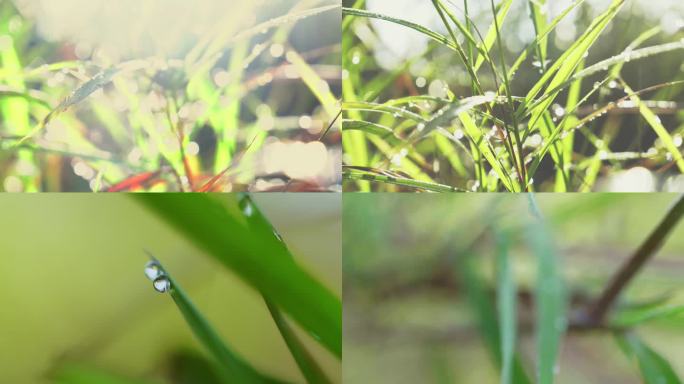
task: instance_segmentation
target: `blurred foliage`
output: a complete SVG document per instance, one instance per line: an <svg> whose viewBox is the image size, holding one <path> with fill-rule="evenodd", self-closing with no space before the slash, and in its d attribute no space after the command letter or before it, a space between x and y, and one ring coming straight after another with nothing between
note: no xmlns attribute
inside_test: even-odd
<svg viewBox="0 0 684 384"><path fill-rule="evenodd" d="M679 383L672 377L684 377L684 330L681 252L684 248L684 225L676 226L662 248L629 285L609 318L612 329L583 330L578 324L580 316L619 268L658 224L678 194L539 194L535 196L545 224L537 227L526 195L468 195L344 194L343 203L344 336L344 378L351 382L396 383L499 383L502 355L505 340L516 339L513 383L521 383L519 363L530 378L535 378L543 343L553 346L553 337L543 336L542 324L551 326L552 332L564 332L563 322L569 327L560 340L554 378L556 383L615 383L638 382L640 375L645 382ZM563 284L567 299L548 300L555 295L548 284ZM538 241L546 242L552 259L540 260ZM510 282L506 282L501 251L509 263ZM567 310L565 320L549 321L558 311ZM548 261L557 264L557 278L549 271ZM567 309L555 308L567 300ZM508 241L501 243L500 234L506 234Z"/></svg>

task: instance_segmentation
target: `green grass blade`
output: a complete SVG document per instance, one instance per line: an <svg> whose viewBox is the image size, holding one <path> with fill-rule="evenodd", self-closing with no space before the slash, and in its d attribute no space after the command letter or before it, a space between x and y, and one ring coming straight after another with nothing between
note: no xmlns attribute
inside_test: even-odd
<svg viewBox="0 0 684 384"><path fill-rule="evenodd" d="M388 175L379 174L350 167L343 170L343 178L350 180L362 180L374 182L392 184L413 189L423 190L431 192L465 192L465 190L450 186L441 184Z"/></svg>
<svg viewBox="0 0 684 384"><path fill-rule="evenodd" d="M566 328L566 300L562 278L559 271L558 256L551 240L551 236L538 208L533 194L529 193L527 196L529 201L531 214L535 216L528 228L528 240L531 248L537 259L537 278L535 292L537 347L537 374L538 382L542 384L549 384L554 382L555 373L561 338Z"/></svg>
<svg viewBox="0 0 684 384"><path fill-rule="evenodd" d="M326 112L330 121L338 114L337 98L332 93L329 86L327 84L303 58L294 50L287 51L287 58L298 72L305 84L319 101Z"/></svg>
<svg viewBox="0 0 684 384"><path fill-rule="evenodd" d="M631 360L637 363L643 382L647 384L681 384L681 381L668 361L655 351L641 341L639 337L633 333L630 332L616 335L618 343L627 356Z"/></svg>
<svg viewBox="0 0 684 384"><path fill-rule="evenodd" d="M475 256L471 254L462 254L457 262L456 271L464 287L468 302L475 315L480 334L483 340L485 346L492 357L497 367L502 367L502 353L501 336L499 332L499 326L495 307L490 298L487 291L487 287L485 282L477 270L475 262ZM532 382L527 376L523 367L518 357L514 356L512 364L512 382L518 384L527 384Z"/></svg>
<svg viewBox="0 0 684 384"><path fill-rule="evenodd" d="M342 131L360 131L365 133L379 136L385 139L392 139L393 137L395 144L400 138L396 137L392 129L386 126L375 123L365 121L361 121L352 119L342 119Z"/></svg>
<svg viewBox="0 0 684 384"><path fill-rule="evenodd" d="M513 384L513 368L516 340L516 312L517 292L511 268L508 251L510 246L507 234L497 230L496 236L497 244L497 279L498 283L497 288L497 305L499 321L501 345L501 357L502 361L501 376L501 384Z"/></svg>
<svg viewBox="0 0 684 384"><path fill-rule="evenodd" d="M632 327L646 322L676 317L680 317L684 312L684 305L677 305L679 306L660 307L660 306L653 308L647 306L646 308L635 310L627 310L620 312L610 321L611 325L622 328L627 327Z"/></svg>
<svg viewBox="0 0 684 384"><path fill-rule="evenodd" d="M206 319L196 307L181 287L161 264L158 260L151 258L156 263L162 279L167 279L170 284L168 292L177 306L195 336L211 354L232 382L249 383L283 383L282 381L267 377L258 372L234 352L223 342L218 334Z"/></svg>
<svg viewBox="0 0 684 384"><path fill-rule="evenodd" d="M340 300L289 257L278 240L272 236L264 238L249 231L239 210L237 197L233 195L140 194L131 197L148 208L198 247L233 271L245 281L273 301L287 313L324 346L337 356L341 356L341 323L342 309Z"/></svg>
<svg viewBox="0 0 684 384"><path fill-rule="evenodd" d="M501 26L503 24L506 17L513 2L512 0L504 0L499 6L499 10L496 16L496 22L492 22L492 25L490 26L484 39L484 46L483 48L487 53L490 52L497 38L497 26ZM485 60L485 56L480 52L476 60L474 67L476 72L481 66Z"/></svg>
<svg viewBox="0 0 684 384"><path fill-rule="evenodd" d="M641 99L629 86L625 81L620 79L620 81L626 93L630 94L629 98L638 108L641 115L647 122L660 139L667 150L672 156L675 163L681 172L684 172L684 159L678 147L675 143L673 138L663 125L660 119Z"/></svg>
<svg viewBox="0 0 684 384"><path fill-rule="evenodd" d="M317 363L299 339L291 327L278 307L270 300L264 296L264 300L271 315L285 342L300 370L309 384L326 384L331 382ZM279 240L284 251L292 257L287 247L268 220L263 214L248 194L242 194L240 198L240 205L244 212L248 208L252 215L246 217L249 228L264 237L270 236L275 237Z"/></svg>
<svg viewBox="0 0 684 384"><path fill-rule="evenodd" d="M407 27L421 33L442 44L458 52L459 47L446 36L421 25L397 18L391 17L386 15L375 13L360 9L355 9L343 7L343 15L371 18L382 20L390 22Z"/></svg>

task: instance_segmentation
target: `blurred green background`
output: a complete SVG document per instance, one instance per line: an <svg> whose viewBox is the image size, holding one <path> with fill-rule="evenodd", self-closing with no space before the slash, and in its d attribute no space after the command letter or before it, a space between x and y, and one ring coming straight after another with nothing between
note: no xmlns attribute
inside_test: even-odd
<svg viewBox="0 0 684 384"><path fill-rule="evenodd" d="M476 195L345 194L343 199L344 343L344 378L350 383L494 383L499 381L498 373L480 337L476 318L466 298L455 262L471 244L477 269L493 292L496 286L494 262L495 250L494 239L486 227L490 221L513 234L509 254L519 290L518 349L529 374L533 378L535 356L533 294L535 279L535 259L526 245L523 231L530 218L527 196L506 194ZM649 234L678 194L537 194L536 197L558 251L562 274L575 309L595 296L621 264ZM575 332L568 333L561 344L556 383L640 383L637 366L622 353L611 334L603 332ZM664 298L668 307L684 304L684 291L681 284L684 267L684 225L680 224L672 233L662 249L628 287L622 303L640 303ZM684 375L684 317L680 315L640 325L635 331L648 345L667 359L680 376Z"/></svg>
<svg viewBox="0 0 684 384"><path fill-rule="evenodd" d="M142 272L148 259L142 249L148 249L161 260L228 344L260 371L293 382L303 382L301 375L271 318L260 295L231 272L200 251L129 196L44 194L32 196L7 194L0 198L0 211L5 219L0 226L0 372L0 383L33 383L54 382L51 378L61 370L75 365L149 383L206 383L198 373L207 374L206 356L169 296L157 293ZM270 194L254 196L255 201L271 221L301 265L339 297L341 293L341 196L325 194ZM341 362L291 322L299 332L300 337L334 382L341 382Z"/></svg>

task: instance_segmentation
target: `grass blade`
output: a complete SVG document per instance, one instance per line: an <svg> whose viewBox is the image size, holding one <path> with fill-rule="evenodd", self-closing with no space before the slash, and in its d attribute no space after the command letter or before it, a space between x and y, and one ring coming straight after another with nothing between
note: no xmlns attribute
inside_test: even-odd
<svg viewBox="0 0 684 384"><path fill-rule="evenodd" d="M349 180L361 180L391 184L413 189L423 190L431 192L465 192L465 190L450 186L441 184L411 179L394 175L382 174L375 172L371 172L369 168L363 167L356 167L346 166L343 171L343 177Z"/></svg>
<svg viewBox="0 0 684 384"><path fill-rule="evenodd" d="M647 105L643 103L641 99L628 85L624 80L620 79L620 81L626 93L630 95L629 98L638 108L641 115L647 122L660 139L667 150L672 156L674 161L681 172L684 172L684 159L678 147L675 143L673 138L663 125L660 119Z"/></svg>
<svg viewBox="0 0 684 384"><path fill-rule="evenodd" d="M475 256L471 254L462 254L457 262L457 272L466 292L468 302L476 316L480 334L487 349L498 367L502 367L502 352L501 337L495 308L487 292L486 284L476 269L475 260ZM527 376L519 359L515 356L512 363L512 382L518 384L527 384L532 382Z"/></svg>
<svg viewBox="0 0 684 384"><path fill-rule="evenodd" d="M143 194L131 196L137 201L152 211L196 245L200 249L216 259L274 302L287 313L324 346L337 356L341 356L341 323L342 309L340 300L289 257L278 240L272 236L265 238L256 235L246 228L235 195L219 195L215 196L202 194L185 195L181 194Z"/></svg>
<svg viewBox="0 0 684 384"><path fill-rule="evenodd" d="M681 316L684 312L684 305L677 305L679 306L659 307L654 308L648 307L638 310L627 310L617 314L610 322L612 326L625 328L626 327L632 327L649 321L658 320Z"/></svg>
<svg viewBox="0 0 684 384"><path fill-rule="evenodd" d="M219 363L226 375L232 382L249 383L283 383L283 382L263 375L258 372L246 362L238 356L223 342L218 334L195 306L181 287L166 270L159 261L150 255L153 263L156 263L159 273L158 277L154 280L155 286L160 279L165 279L170 284L166 290L167 290L196 337Z"/></svg>
<svg viewBox="0 0 684 384"><path fill-rule="evenodd" d="M509 247L509 240L506 234L500 231L496 231L496 237L498 252L496 260L498 281L497 292L497 305L499 320L501 347L501 357L502 361L501 376L501 384L513 384L513 368L516 338L516 305L517 297L516 288L511 269L508 251Z"/></svg>
<svg viewBox="0 0 684 384"><path fill-rule="evenodd" d="M641 341L639 337L633 333L630 332L616 335L618 343L627 356L638 364L639 370L644 383L649 384L681 384L681 381L670 364L663 357Z"/></svg>
<svg viewBox="0 0 684 384"><path fill-rule="evenodd" d="M279 308L270 300L267 297L263 296L266 305L289 350L303 375L309 384L326 384L331 382L311 355L301 342L286 320ZM249 228L265 237L268 236L274 236L279 240L284 251L290 256L287 247L270 223L260 210L254 203L248 194L241 194L240 201L241 208L244 210L249 208L251 215L247 216Z"/></svg>
<svg viewBox="0 0 684 384"><path fill-rule="evenodd" d="M528 228L528 241L537 259L537 279L535 288L537 340L537 370L538 382L544 384L553 384L561 338L566 328L566 299L562 279L559 270L557 254L551 240L551 236L538 208L533 194L529 193L528 196L530 211L534 218Z"/></svg>

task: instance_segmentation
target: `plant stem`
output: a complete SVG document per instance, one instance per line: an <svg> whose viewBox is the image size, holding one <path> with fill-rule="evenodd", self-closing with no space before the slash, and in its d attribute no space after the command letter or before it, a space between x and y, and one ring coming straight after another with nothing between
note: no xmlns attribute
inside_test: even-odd
<svg viewBox="0 0 684 384"><path fill-rule="evenodd" d="M647 261L651 259L660 248L664 242L665 238L669 235L684 214L684 195L680 195L676 201L671 207L666 215L649 236L619 270L609 283L601 294L589 308L588 317L589 324L598 325L603 322L608 312L620 294L628 284L641 269Z"/></svg>

